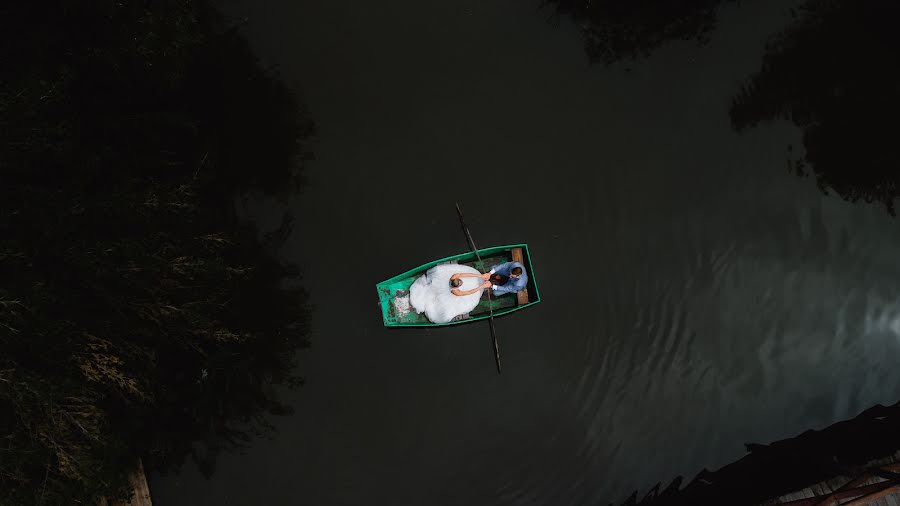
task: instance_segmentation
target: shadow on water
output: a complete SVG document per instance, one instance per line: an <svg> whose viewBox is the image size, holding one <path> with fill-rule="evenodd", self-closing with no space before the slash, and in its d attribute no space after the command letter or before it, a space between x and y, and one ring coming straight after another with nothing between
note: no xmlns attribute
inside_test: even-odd
<svg viewBox="0 0 900 506"><path fill-rule="evenodd" d="M585 40L585 49L591 61L610 64L624 60L648 56L653 51L668 42L678 40L693 40L700 44L707 43L717 21L716 11L720 4L732 2L736 0L645 0L624 2L612 0L544 0L541 5L554 4L557 13L566 14L581 22Z"/></svg>
<svg viewBox="0 0 900 506"><path fill-rule="evenodd" d="M788 119L803 130L804 158L790 161L790 170L801 176L814 174L822 191L832 190L849 201L881 202L894 215L893 199L898 196L900 177L898 154L889 148L897 133L893 123L900 112L900 100L894 84L900 75L896 54L900 41L891 21L900 13L898 3L879 0L850 1L840 0L810 0L791 10L793 22L770 40L760 69L734 98L730 113L732 124L739 131L753 127L763 120ZM716 12L720 5L735 0L704 0L616 2L579 0L544 0L540 6L553 5L557 14L566 14L581 22L585 40L585 49L591 61L608 64L646 56L669 41L694 40L701 44L708 42L717 21Z"/></svg>
<svg viewBox="0 0 900 506"><path fill-rule="evenodd" d="M204 2L74 2L46 0L5 6L0 15L0 131L3 139L0 194L0 279L0 425L5 441L0 457L0 504L87 504L104 495L125 493L125 474L140 456L149 472L176 469L190 456L205 474L213 473L217 453L238 447L270 429L268 416L289 413L274 391L274 385L296 386L302 382L294 369L294 353L307 345L309 315L297 268L276 262L272 254L290 230L291 217L260 242L257 229L239 221L233 207L234 195L252 189L283 193L293 189L304 157L301 141L313 132L289 90L272 73L261 68L243 39Z"/></svg>
<svg viewBox="0 0 900 506"><path fill-rule="evenodd" d="M832 190L845 199L852 201L880 202L894 215L893 199L898 196L900 156L893 147L897 134L896 122L900 109L900 98L896 84L900 71L897 56L900 38L893 24L900 12L900 4L878 0L811 0L792 11L793 23L769 41L761 68L735 97L730 112L733 126L738 130L750 128L765 120L788 119L803 130L804 159L791 162L791 169L799 175L815 174L819 186L823 191Z"/></svg>

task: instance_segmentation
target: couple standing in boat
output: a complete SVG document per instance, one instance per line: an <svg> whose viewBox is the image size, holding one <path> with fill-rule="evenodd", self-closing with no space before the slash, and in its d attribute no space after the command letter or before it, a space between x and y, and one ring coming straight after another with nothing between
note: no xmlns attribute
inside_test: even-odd
<svg viewBox="0 0 900 506"><path fill-rule="evenodd" d="M521 263L517 262L507 262L493 266L489 272L483 273L469 266L453 264L444 264L433 267L415 281L410 288L410 303L417 313L424 313L429 320L435 323L445 323L451 321L456 316L467 313L477 306L484 289L492 289L495 296L517 292L527 286L528 278Z"/></svg>

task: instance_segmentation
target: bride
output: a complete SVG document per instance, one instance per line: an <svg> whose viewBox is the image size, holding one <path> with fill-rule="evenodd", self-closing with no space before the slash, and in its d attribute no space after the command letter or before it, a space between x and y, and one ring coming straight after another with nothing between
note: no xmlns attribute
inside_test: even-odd
<svg viewBox="0 0 900 506"><path fill-rule="evenodd" d="M456 316L467 313L477 306L484 289L491 286L490 281L484 281L480 272L472 267L455 264L442 264L431 268L423 275L418 278L410 287L410 303L417 313L425 313L426 317L434 323L446 323L452 320Z"/></svg>

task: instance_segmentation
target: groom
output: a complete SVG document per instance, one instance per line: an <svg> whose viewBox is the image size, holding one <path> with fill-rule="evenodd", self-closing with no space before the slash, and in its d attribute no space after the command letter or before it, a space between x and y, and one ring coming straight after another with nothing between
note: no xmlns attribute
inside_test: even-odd
<svg viewBox="0 0 900 506"><path fill-rule="evenodd" d="M528 282L528 278L524 271L524 266L519 262L508 262L493 266L489 272L482 274L482 278L490 282L495 296L499 296L508 293L515 293L525 288Z"/></svg>

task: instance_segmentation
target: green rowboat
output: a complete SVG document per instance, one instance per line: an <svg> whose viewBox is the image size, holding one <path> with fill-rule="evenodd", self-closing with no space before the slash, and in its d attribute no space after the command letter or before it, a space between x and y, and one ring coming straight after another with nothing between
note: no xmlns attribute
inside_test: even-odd
<svg viewBox="0 0 900 506"><path fill-rule="evenodd" d="M424 327L450 325L471 322L490 318L492 308L494 317L502 316L534 305L541 301L527 244L517 244L479 249L481 263L474 252L469 252L433 261L381 282L376 285L383 317L383 322L386 327ZM488 297L488 290L485 290L479 303L471 312L461 315L446 323L435 323L428 321L424 314L418 314L409 303L409 289L415 280L429 269L439 264L452 263L467 265L483 272L488 271L492 266L509 261L518 261L524 265L528 279L527 287L515 294Z"/></svg>

